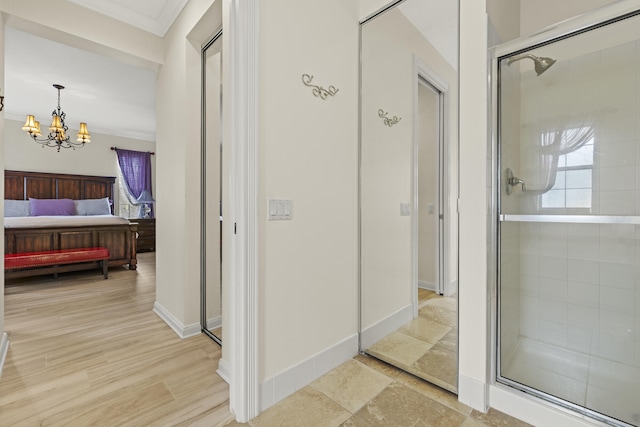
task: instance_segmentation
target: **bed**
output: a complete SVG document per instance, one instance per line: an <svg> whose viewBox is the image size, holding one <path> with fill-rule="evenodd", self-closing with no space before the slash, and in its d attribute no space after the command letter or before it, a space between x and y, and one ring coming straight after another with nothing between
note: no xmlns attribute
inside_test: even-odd
<svg viewBox="0 0 640 427"><path fill-rule="evenodd" d="M127 265L130 270L135 270L137 265L136 250L137 224L125 218L113 216L113 207L106 206L110 211L102 215L96 215L86 211L81 211L80 206L85 207L101 199L113 202L115 177L13 171L5 170L5 208L8 200L25 201L18 204L27 204L30 198L51 201L51 199L72 199L78 210L69 216L56 215L22 216L18 213L11 217L5 217L5 254L96 247L108 247L110 257L108 263L109 267ZM97 262L57 266L59 272L98 268ZM40 274L37 268L21 272L21 276L36 275ZM9 202L13 206L17 202Z"/></svg>

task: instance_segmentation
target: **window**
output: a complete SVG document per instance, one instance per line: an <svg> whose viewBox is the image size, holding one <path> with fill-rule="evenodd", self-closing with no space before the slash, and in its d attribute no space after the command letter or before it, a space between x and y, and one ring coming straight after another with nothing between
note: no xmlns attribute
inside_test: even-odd
<svg viewBox="0 0 640 427"><path fill-rule="evenodd" d="M558 155L554 186L550 190L542 194L541 203L541 208L571 208L590 209L592 205L593 170L594 148L594 139L592 133L588 140L577 149L566 154ZM575 133L582 129L572 129L566 133ZM562 137L565 138L565 132Z"/></svg>

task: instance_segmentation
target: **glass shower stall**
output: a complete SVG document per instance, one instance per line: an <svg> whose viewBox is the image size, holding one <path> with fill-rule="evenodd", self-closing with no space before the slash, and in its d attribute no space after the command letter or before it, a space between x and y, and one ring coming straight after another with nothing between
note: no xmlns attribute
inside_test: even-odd
<svg viewBox="0 0 640 427"><path fill-rule="evenodd" d="M558 37L494 56L496 94L495 169L497 316L497 381L562 407L611 425L640 426L640 14L634 12L586 26Z"/></svg>

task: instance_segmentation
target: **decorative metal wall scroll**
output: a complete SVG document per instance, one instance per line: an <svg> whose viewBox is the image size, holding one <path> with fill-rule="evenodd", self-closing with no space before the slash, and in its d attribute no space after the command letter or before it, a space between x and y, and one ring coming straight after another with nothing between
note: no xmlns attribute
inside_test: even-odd
<svg viewBox="0 0 640 427"><path fill-rule="evenodd" d="M313 75L303 74L302 76L302 80L305 85L313 88L312 92L314 96L319 97L324 100L329 96L335 96L338 90L335 86L331 85L326 89L321 86L311 84L314 77Z"/></svg>
<svg viewBox="0 0 640 427"><path fill-rule="evenodd" d="M383 119L385 125L391 127L396 124L402 119L394 115L392 118L387 117L388 113L389 112L385 112L381 109L379 109L378 112L379 117Z"/></svg>

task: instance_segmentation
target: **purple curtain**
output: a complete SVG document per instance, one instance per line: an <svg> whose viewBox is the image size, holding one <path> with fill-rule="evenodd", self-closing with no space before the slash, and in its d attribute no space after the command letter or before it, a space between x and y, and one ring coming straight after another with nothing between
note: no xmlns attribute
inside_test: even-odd
<svg viewBox="0 0 640 427"><path fill-rule="evenodd" d="M151 153L120 149L115 149L117 155L119 164L124 180L125 185L134 200L141 195L144 190L148 190L152 195L152 182L151 159ZM150 206L151 209L150 216L153 219L154 215L153 203Z"/></svg>

